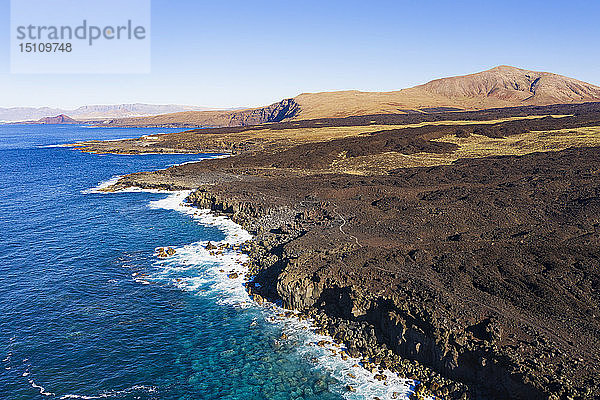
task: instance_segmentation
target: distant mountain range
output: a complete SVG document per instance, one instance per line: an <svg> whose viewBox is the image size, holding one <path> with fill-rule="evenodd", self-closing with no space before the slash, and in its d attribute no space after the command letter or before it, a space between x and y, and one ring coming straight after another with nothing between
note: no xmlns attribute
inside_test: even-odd
<svg viewBox="0 0 600 400"><path fill-rule="evenodd" d="M147 116L188 111L200 111L215 110L209 108L203 107L179 105L157 105L137 103L133 104L105 105L97 105L83 106L73 110L44 107L38 108L26 107L0 108L0 121L10 122L23 121L37 121L39 119L63 114L77 120L96 120L135 117Z"/></svg>
<svg viewBox="0 0 600 400"><path fill-rule="evenodd" d="M411 88L388 92L373 92L345 91L301 94L291 99L286 99L268 106L250 109L217 111L192 111L138 118L127 118L108 121L109 125L126 126L157 126L198 127L241 126L282 121L377 114L417 113L456 110L475 110L517 106L593 102L600 102L600 87L574 79L551 73L527 70L509 66L499 66L489 70L469 75L438 79Z"/></svg>

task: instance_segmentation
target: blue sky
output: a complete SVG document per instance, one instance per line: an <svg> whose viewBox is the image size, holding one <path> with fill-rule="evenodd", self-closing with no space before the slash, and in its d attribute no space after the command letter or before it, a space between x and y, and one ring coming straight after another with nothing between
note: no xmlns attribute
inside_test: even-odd
<svg viewBox="0 0 600 400"><path fill-rule="evenodd" d="M600 1L402 1L252 1L152 0L152 61L150 74L115 75L105 74L41 75L9 74L9 48L10 0L0 0L0 107L19 106L49 106L74 107L79 105L142 102L160 104L172 103L220 107L258 106L306 92L351 89L379 91L405 88L437 78L480 71L502 64L558 73L600 85L600 28L597 22L600 14Z"/></svg>

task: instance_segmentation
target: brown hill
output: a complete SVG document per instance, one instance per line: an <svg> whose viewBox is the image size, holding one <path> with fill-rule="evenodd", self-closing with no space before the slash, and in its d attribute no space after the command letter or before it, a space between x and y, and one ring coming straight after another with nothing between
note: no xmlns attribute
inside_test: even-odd
<svg viewBox="0 0 600 400"><path fill-rule="evenodd" d="M419 86L392 92L372 92L346 91L315 93L304 93L292 99L287 99L269 106L252 109L229 111L190 112L167 114L151 117L120 119L109 121L109 124L132 126L179 126L183 127L210 126L241 126L282 121L359 115L446 111L451 110L477 110L491 108L531 105L543 105L600 101L600 87L571 78L546 72L531 71L508 66L500 66L489 70L469 75L438 79Z"/></svg>
<svg viewBox="0 0 600 400"><path fill-rule="evenodd" d="M52 117L47 117L39 119L36 123L45 124L74 124L79 123L79 122L75 120L64 114L62 114Z"/></svg>
<svg viewBox="0 0 600 400"><path fill-rule="evenodd" d="M544 105L564 103L577 103L600 100L600 87L571 78L551 73L531 71L508 66L500 66L490 70L474 74L452 78L438 79L417 87L422 90L435 96L442 96L448 99L456 100L466 108L472 107L477 108L481 106L480 102L487 103L492 106L537 105Z"/></svg>
<svg viewBox="0 0 600 400"><path fill-rule="evenodd" d="M471 110L528 105L543 105L600 101L600 87L552 73L531 71L508 66L500 66L490 70L463 76L438 79L412 88L391 92L363 92L355 91L303 94L295 98L300 107L302 119L319 118L326 116L340 116L419 111L442 108L456 108L464 110Z"/></svg>

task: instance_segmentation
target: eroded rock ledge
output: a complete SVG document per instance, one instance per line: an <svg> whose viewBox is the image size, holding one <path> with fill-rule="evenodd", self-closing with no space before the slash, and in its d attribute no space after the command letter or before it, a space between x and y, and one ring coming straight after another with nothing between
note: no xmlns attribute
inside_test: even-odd
<svg viewBox="0 0 600 400"><path fill-rule="evenodd" d="M353 282L339 282L340 276L323 271L299 273L316 254L304 251L302 255L291 249L295 241L307 233L304 229L314 209L298 213L290 209L265 209L249 203L220 199L205 191L197 191L190 196L190 201L197 206L228 215L258 236L255 242L249 244L245 249L251 256L251 273L255 276L248 289L258 302L264 299L272 301L281 300L285 308L301 311L315 318L322 331L347 346L350 355L372 361L373 363L396 371L402 375L421 381L431 394L447 398L466 399L489 395L486 390L472 391L466 386L445 377L468 382L493 380L500 388L497 393L522 393L525 399L544 398L540 393L528 385L506 378L509 374L502 365L498 366L492 348L484 348L491 345L496 328L490 320L481 325L477 333L491 342L483 347L470 345L465 330L453 330L448 320L434 321L438 314L403 294L380 295L363 291ZM395 274L383 274L385 280L396 279ZM356 248L351 245L344 249L333 249L350 252ZM440 329L440 321L445 327ZM490 363L485 369L488 358Z"/></svg>

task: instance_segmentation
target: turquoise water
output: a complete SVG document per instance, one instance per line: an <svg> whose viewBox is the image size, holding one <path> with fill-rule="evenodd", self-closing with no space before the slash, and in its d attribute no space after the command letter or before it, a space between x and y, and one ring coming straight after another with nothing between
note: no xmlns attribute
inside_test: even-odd
<svg viewBox="0 0 600 400"><path fill-rule="evenodd" d="M0 217L0 394L0 399L99 399L326 399L387 397L408 387L402 381L396 386L378 386L361 370L326 354L331 351L311 345L317 338L298 322L277 318L278 311L251 305L243 288L243 255L228 250L222 256L209 254L204 248L206 242L242 242L248 235L232 223L180 205L186 194L134 192L103 194L88 190L113 177L126 173L163 168L170 165L204 158L211 155L149 155L137 156L84 154L70 149L49 146L84 139L112 139L173 131L165 129L93 129L76 126L0 126L0 164L1 168ZM173 246L178 252L167 260L158 260L155 249L160 246ZM358 390L349 394L345 389L347 372L354 367L352 382ZM241 277L230 280L226 274L237 269ZM284 330L288 339L280 338Z"/></svg>

